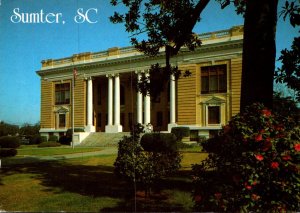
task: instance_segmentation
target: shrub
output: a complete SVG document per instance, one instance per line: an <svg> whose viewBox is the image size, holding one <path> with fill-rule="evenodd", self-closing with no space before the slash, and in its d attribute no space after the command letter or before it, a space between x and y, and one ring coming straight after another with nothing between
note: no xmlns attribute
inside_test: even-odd
<svg viewBox="0 0 300 213"><path fill-rule="evenodd" d="M52 136L49 136L48 142L57 142L58 140L58 136L54 135L50 135Z"/></svg>
<svg viewBox="0 0 300 213"><path fill-rule="evenodd" d="M124 179L131 184L136 183L145 189L147 196L150 191L151 187L153 183L160 180L164 176L166 176L178 170L180 166L181 157L178 151L160 152L153 152L145 151L141 145L140 140L140 135L143 131L143 127L141 125L137 125L131 133L130 137L126 136L125 135L118 145L118 155L116 160L114 164L115 169L114 171L116 175ZM153 135L151 134L145 134L148 135Z"/></svg>
<svg viewBox="0 0 300 213"><path fill-rule="evenodd" d="M171 129L171 133L172 133L176 136L178 141L181 141L183 137L189 137L190 135L190 131L189 127L174 127Z"/></svg>
<svg viewBox="0 0 300 213"><path fill-rule="evenodd" d="M300 133L299 129L292 120L284 118L273 113L260 104L254 104L246 108L244 112L233 117L229 124L223 127L220 135L203 143L203 148L210 153L208 158L198 165L193 165L194 182L195 186L194 197L196 211L223 211L238 212L242 211L249 212L267 211L271 212L292 211L296 211L300 209L300 176L298 167L300 150Z"/></svg>
<svg viewBox="0 0 300 213"><path fill-rule="evenodd" d="M41 136L41 143L46 142L48 141L47 136Z"/></svg>
<svg viewBox="0 0 300 213"><path fill-rule="evenodd" d="M71 128L67 130L66 135L67 137L71 137L72 139L72 128ZM74 132L84 132L86 131L82 128L74 128Z"/></svg>
<svg viewBox="0 0 300 213"><path fill-rule="evenodd" d="M46 147L56 147L61 146L61 144L57 142L43 142L41 143L37 146L41 148Z"/></svg>
<svg viewBox="0 0 300 213"><path fill-rule="evenodd" d="M174 152L178 150L176 141L176 137L174 134L170 133L147 133L143 135L141 139L141 145L145 151L152 152Z"/></svg>
<svg viewBox="0 0 300 213"><path fill-rule="evenodd" d="M1 137L0 138L0 147L3 148L18 148L20 145L20 139L18 137L8 136L3 136Z"/></svg>
<svg viewBox="0 0 300 213"><path fill-rule="evenodd" d="M65 136L61 136L59 139L59 143L63 144L64 145L70 145L72 140L72 137Z"/></svg>
<svg viewBox="0 0 300 213"><path fill-rule="evenodd" d="M36 144L40 144L42 141L42 137L39 135L33 135L28 137L29 141L29 144L33 144L31 145Z"/></svg>
<svg viewBox="0 0 300 213"><path fill-rule="evenodd" d="M3 157L12 157L16 155L17 154L17 150L12 148L0 148L0 158Z"/></svg>

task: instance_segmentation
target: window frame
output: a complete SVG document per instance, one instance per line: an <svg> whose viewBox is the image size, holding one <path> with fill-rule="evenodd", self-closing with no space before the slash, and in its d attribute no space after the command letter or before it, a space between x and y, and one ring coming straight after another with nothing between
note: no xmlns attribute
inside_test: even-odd
<svg viewBox="0 0 300 213"><path fill-rule="evenodd" d="M54 87L55 100L55 105L63 105L70 104L71 102L71 87L70 83L56 83Z"/></svg>
<svg viewBox="0 0 300 213"><path fill-rule="evenodd" d="M228 84L227 79L228 69L227 64L216 64L218 65L214 65L204 66L200 67L200 93L201 95L206 94L223 93L227 93L228 89ZM216 83L216 89L213 89L213 83ZM216 78L216 81L211 79Z"/></svg>

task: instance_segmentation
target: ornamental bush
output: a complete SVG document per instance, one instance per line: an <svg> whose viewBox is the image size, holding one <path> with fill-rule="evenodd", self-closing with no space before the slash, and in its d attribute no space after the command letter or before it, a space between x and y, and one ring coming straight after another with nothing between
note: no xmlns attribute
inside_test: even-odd
<svg viewBox="0 0 300 213"><path fill-rule="evenodd" d="M0 158L5 157L12 157L16 155L17 154L17 150L13 148L0 148Z"/></svg>
<svg viewBox="0 0 300 213"><path fill-rule="evenodd" d="M171 133L147 133L143 135L141 139L141 145L145 151L152 152L174 152L178 150L176 142L177 139L175 135Z"/></svg>
<svg viewBox="0 0 300 213"><path fill-rule="evenodd" d="M181 141L183 137L189 137L190 135L190 131L189 127L174 127L171 129L171 133L175 134L175 137L176 135L178 141L180 142Z"/></svg>
<svg viewBox="0 0 300 213"><path fill-rule="evenodd" d="M135 184L145 190L147 196L149 194L151 188L155 182L160 180L163 177L169 175L174 172L178 170L180 166L181 157L178 151L168 150L164 150L164 152L149 151L145 151L141 145L140 138L140 134L143 133L143 127L138 124L134 128L130 136L124 136L122 140L118 143L118 155L116 160L114 163L114 171L117 176L121 178L126 180L131 185Z"/></svg>
<svg viewBox="0 0 300 213"><path fill-rule="evenodd" d="M0 137L0 148L18 148L20 145L20 139L18 137L10 136L4 136Z"/></svg>
<svg viewBox="0 0 300 213"><path fill-rule="evenodd" d="M48 142L58 142L58 136L54 135L50 135L52 136L49 136Z"/></svg>
<svg viewBox="0 0 300 213"><path fill-rule="evenodd" d="M299 166L300 144L300 130L291 118L285 118L273 113L260 104L254 104L245 109L244 113L240 113L232 118L228 125L224 126L222 131L218 136L203 143L203 148L210 153L207 159L197 165L193 165L193 174L195 211L228 211L232 212L241 211L251 212L264 211L276 212L285 211L300 211L300 179Z"/></svg>

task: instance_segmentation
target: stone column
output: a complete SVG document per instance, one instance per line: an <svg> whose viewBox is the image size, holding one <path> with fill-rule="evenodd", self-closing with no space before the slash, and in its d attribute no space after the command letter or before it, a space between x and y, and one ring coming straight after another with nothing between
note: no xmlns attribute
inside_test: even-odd
<svg viewBox="0 0 300 213"><path fill-rule="evenodd" d="M145 97L144 95L144 124L147 125L151 123L151 117L150 108L151 104L150 99L150 95L146 95ZM149 77L150 73L149 75L149 72L145 72L145 77Z"/></svg>
<svg viewBox="0 0 300 213"><path fill-rule="evenodd" d="M85 128L86 132L95 132L95 126L93 124L93 88L92 79L91 77L87 79L87 126Z"/></svg>
<svg viewBox="0 0 300 213"><path fill-rule="evenodd" d="M113 76L112 75L108 75L106 76L108 79L108 122L105 128L106 133L107 132L110 132L111 128L113 124L113 78L112 80Z"/></svg>
<svg viewBox="0 0 300 213"><path fill-rule="evenodd" d="M172 74L170 77L170 123L168 125L168 131L171 132L172 127L173 127L177 126L176 121L176 85L175 76Z"/></svg>
<svg viewBox="0 0 300 213"><path fill-rule="evenodd" d="M143 96L142 98L142 93L138 91L137 92L137 123L138 123L142 124L143 122L143 115L142 105L143 99L142 101ZM138 81L142 80L141 79L141 72L137 72L138 77Z"/></svg>
<svg viewBox="0 0 300 213"><path fill-rule="evenodd" d="M114 100L114 128L115 132L122 132L122 126L120 124L120 79L119 74L116 74L115 77Z"/></svg>

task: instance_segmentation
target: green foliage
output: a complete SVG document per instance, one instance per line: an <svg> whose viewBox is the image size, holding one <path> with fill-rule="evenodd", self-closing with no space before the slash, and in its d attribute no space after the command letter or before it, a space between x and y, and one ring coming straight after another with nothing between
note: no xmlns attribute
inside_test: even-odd
<svg viewBox="0 0 300 213"><path fill-rule="evenodd" d="M175 134L175 137L176 135L178 141L181 141L183 137L189 137L190 135L190 131L189 127L174 127L171 129L171 133Z"/></svg>
<svg viewBox="0 0 300 213"><path fill-rule="evenodd" d="M186 46L190 51L201 45L201 41L196 34L192 32L195 25L200 19L200 15L202 11L206 6L209 0L198 1L198 2L184 0L166 1L161 0L155 1L133 1L111 0L111 5L116 6L122 3L128 11L124 13L115 12L110 18L111 23L124 23L127 32L132 33L131 42L134 47L139 51L145 54L153 57L159 54L161 49L165 48L166 62L166 67L161 67L158 65L152 65L150 69L150 73L155 71L155 75L149 75L153 78L150 82L145 78L138 82L138 90L144 94L150 93L152 97L156 98L162 92L169 81L171 73L175 75L177 79L181 74L177 67L172 67L170 63L170 58L178 53L181 47ZM147 39L140 40L138 39L140 34L144 34ZM186 70L184 76L189 76L190 72Z"/></svg>
<svg viewBox="0 0 300 213"><path fill-rule="evenodd" d="M43 142L38 145L39 148L48 147L57 147L61 146L61 144L57 142L50 141L48 142Z"/></svg>
<svg viewBox="0 0 300 213"><path fill-rule="evenodd" d="M281 55L279 58L279 62L280 60L282 64L281 68L279 68L275 74L275 79L277 83L283 83L287 85L288 87L296 92L296 96L299 102L300 100L300 48L300 37L295 37L292 45L291 50L289 50L285 49L281 51Z"/></svg>
<svg viewBox="0 0 300 213"><path fill-rule="evenodd" d="M18 137L8 136L4 136L0 137L0 148L18 148L20 145L20 139Z"/></svg>
<svg viewBox="0 0 300 213"><path fill-rule="evenodd" d="M72 137L65 136L61 136L59 139L59 143L63 144L64 145L70 145L72 140Z"/></svg>
<svg viewBox="0 0 300 213"><path fill-rule="evenodd" d="M0 158L3 157L12 157L16 155L17 154L17 150L12 148L0 148Z"/></svg>
<svg viewBox="0 0 300 213"><path fill-rule="evenodd" d="M48 141L47 136L41 136L41 143L46 142Z"/></svg>
<svg viewBox="0 0 300 213"><path fill-rule="evenodd" d="M19 129L20 128L16 125L9 124L4 122L0 122L0 138L1 136L16 135L18 133Z"/></svg>
<svg viewBox="0 0 300 213"><path fill-rule="evenodd" d="M37 135L39 134L40 126L39 124L31 125L27 123L26 123L22 125L19 131L20 136L21 135L25 135L28 136Z"/></svg>
<svg viewBox="0 0 300 213"><path fill-rule="evenodd" d="M171 152L175 152L178 150L176 141L176 137L174 134L170 133L147 133L142 136L141 141L140 143L143 149L148 152L159 152L164 153Z"/></svg>
<svg viewBox="0 0 300 213"><path fill-rule="evenodd" d="M114 164L115 169L114 171L116 175L126 180L131 184L137 183L137 184L145 189L147 195L150 191L152 184L157 181L163 177L168 175L178 170L180 166L181 157L178 151L158 152L150 152L144 151L141 145L140 140L140 135L143 131L143 127L140 124L136 125L131 133L131 136L124 136L122 140L118 143L118 155L116 160Z"/></svg>
<svg viewBox="0 0 300 213"><path fill-rule="evenodd" d="M42 137L41 136L37 134L38 135L34 135L28 136L27 137L29 140L29 144L33 145L36 144L40 144L42 141Z"/></svg>
<svg viewBox="0 0 300 213"><path fill-rule="evenodd" d="M57 142L58 140L58 136L54 135L53 135L49 136L49 137L48 141L51 142Z"/></svg>
<svg viewBox="0 0 300 213"><path fill-rule="evenodd" d="M232 212L241 211L272 211L297 211L300 207L300 177L298 163L299 165L300 143L299 141L300 135L299 127L296 126L292 119L283 117L273 113L260 104L254 104L245 109L244 113L239 114L233 117L229 124L225 126L219 136L209 140L203 144L203 148L210 153L208 158L198 165L193 165L194 181L195 186L194 197L196 211L228 211Z"/></svg>

